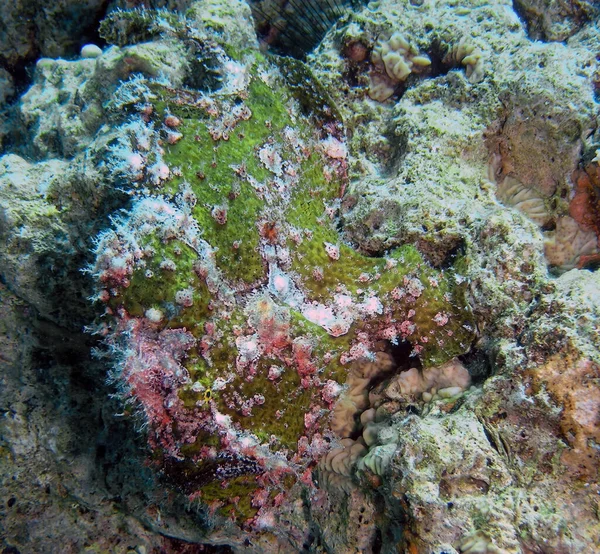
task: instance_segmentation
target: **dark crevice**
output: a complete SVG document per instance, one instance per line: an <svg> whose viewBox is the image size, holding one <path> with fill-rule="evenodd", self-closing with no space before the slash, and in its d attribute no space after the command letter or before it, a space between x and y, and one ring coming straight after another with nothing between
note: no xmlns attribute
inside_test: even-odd
<svg viewBox="0 0 600 554"><path fill-rule="evenodd" d="M94 18L94 19L81 29L81 32L75 37L73 37L72 42L62 55L62 57L75 59L78 58L82 47L87 44L91 43L103 48L108 44L103 40L99 34L98 30L100 21L105 17L111 0L104 0Z"/></svg>
<svg viewBox="0 0 600 554"><path fill-rule="evenodd" d="M192 543L171 537L165 537L164 540L166 544L159 552L168 552L174 554L233 554L234 551L228 545L216 545Z"/></svg>
<svg viewBox="0 0 600 554"><path fill-rule="evenodd" d="M219 61L219 52L215 49L196 40L187 40L186 45L189 53L188 57L189 63L183 85L189 88L205 92L213 92L221 88L223 79L221 63Z"/></svg>
<svg viewBox="0 0 600 554"><path fill-rule="evenodd" d="M308 525L309 533L306 541L303 545L302 553L308 553L322 550L329 551L323 540L319 525L317 523L314 519L311 512L312 500L309 491L305 488L301 492L302 498L302 509L304 518Z"/></svg>
<svg viewBox="0 0 600 554"><path fill-rule="evenodd" d="M519 0L513 0L512 5L513 9L522 23L528 38L533 41L552 42L563 42L575 34L585 25L593 20L598 14L598 8L591 3L576 0L565 2L535 2Z"/></svg>
<svg viewBox="0 0 600 554"><path fill-rule="evenodd" d="M461 237L451 237L447 244L441 244L446 247L441 249L439 244L438 246L439 250L432 255L425 249L419 248L423 255L433 267L439 270L446 270L452 268L459 257L463 256L466 250L466 245L464 239Z"/></svg>
<svg viewBox="0 0 600 554"><path fill-rule="evenodd" d="M376 513L381 514L386 513L389 517L382 524L377 526L377 532L372 546L374 552L400 552L399 546L402 541L403 536L408 520L404 509L401 502L393 495L380 492L383 487L374 493L373 497Z"/></svg>
<svg viewBox="0 0 600 554"><path fill-rule="evenodd" d="M371 57L372 47L365 42L353 38L344 42L341 48L341 54L347 61L345 70L342 76L344 80L352 87L357 87L362 85L361 79L361 75L367 72L370 65L369 61Z"/></svg>
<svg viewBox="0 0 600 554"><path fill-rule="evenodd" d="M448 52L448 45L444 44L441 40L435 38L432 42L427 52L428 56L431 61L431 65L429 67L428 77L433 78L445 75L451 70L457 68L456 66L446 63L443 61Z"/></svg>
<svg viewBox="0 0 600 554"><path fill-rule="evenodd" d="M458 356L459 360L463 363L471 376L474 384L479 384L485 381L489 377L491 376L493 369L492 364L486 352L480 349L473 348L466 354Z"/></svg>
<svg viewBox="0 0 600 554"><path fill-rule="evenodd" d="M380 554L383 546L382 535L381 530L377 527L374 541L373 539L372 550L373 554Z"/></svg>
<svg viewBox="0 0 600 554"><path fill-rule="evenodd" d="M72 28L76 33L70 36L68 42L64 41L57 45L53 45L58 52L49 52L47 46L40 43L38 37L42 36L44 31L41 27L50 24L44 19L37 15L35 5L31 14L21 16L28 19L28 29L34 39L26 55L17 59L8 60L0 54L0 67L8 71L14 80L15 94L9 101L13 101L24 93L32 83L36 60L46 56L74 59L78 57L81 49L86 44L93 43L101 47L106 46L106 42L101 38L98 32L99 23L105 16L110 4L110 0L104 0L92 20L87 20L86 16L88 11L82 7L79 19L76 13L69 13ZM78 27L74 21L78 19L86 23ZM39 10L40 15L44 10Z"/></svg>
<svg viewBox="0 0 600 554"><path fill-rule="evenodd" d="M390 353L396 364L396 372L404 371L415 367L422 370L421 362L417 356L410 356L414 346L408 341L403 341L396 344L390 344Z"/></svg>
<svg viewBox="0 0 600 554"><path fill-rule="evenodd" d="M495 451L500 455L500 451L498 445L492 435L484 424L482 426L485 436L489 443Z"/></svg>
<svg viewBox="0 0 600 554"><path fill-rule="evenodd" d="M513 0L512 5L514 11L518 17L522 24L529 39L531 39L530 27L530 23L528 15L521 2ZM544 39L540 37L540 40L546 40Z"/></svg>
<svg viewBox="0 0 600 554"><path fill-rule="evenodd" d="M276 2L257 0L248 0L255 22L255 27L259 40L264 47L279 55L302 59L313 50L348 8L354 8L364 3L358 0L284 0Z"/></svg>
<svg viewBox="0 0 600 554"><path fill-rule="evenodd" d="M577 267L580 269L589 271L593 272L600 269L600 257L590 257L590 259L582 261Z"/></svg>
<svg viewBox="0 0 600 554"><path fill-rule="evenodd" d="M14 66L11 66L4 61L0 60L0 66L8 72L12 77L15 91L13 95L7 99L6 103L8 105L14 102L31 84L35 62L26 60L21 63Z"/></svg>
<svg viewBox="0 0 600 554"><path fill-rule="evenodd" d="M399 172L403 161L408 149L408 137L405 133L397 134L396 133L394 128L391 128L383 134L389 145L389 152L381 167L381 175L383 178L396 176Z"/></svg>

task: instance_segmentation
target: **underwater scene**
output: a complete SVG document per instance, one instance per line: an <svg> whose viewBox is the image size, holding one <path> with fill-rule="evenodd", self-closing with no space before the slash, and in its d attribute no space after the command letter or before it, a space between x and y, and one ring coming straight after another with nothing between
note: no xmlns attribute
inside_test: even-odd
<svg viewBox="0 0 600 554"><path fill-rule="evenodd" d="M0 554L189 554L202 553L295 554L595 554L600 548L600 3L587 0L115 0L0 0Z"/></svg>

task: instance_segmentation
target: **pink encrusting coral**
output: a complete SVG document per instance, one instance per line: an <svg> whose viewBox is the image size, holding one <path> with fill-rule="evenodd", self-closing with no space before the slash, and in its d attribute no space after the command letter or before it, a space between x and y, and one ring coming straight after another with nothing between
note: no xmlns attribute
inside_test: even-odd
<svg viewBox="0 0 600 554"><path fill-rule="evenodd" d="M183 384L189 381L189 375L181 363L187 352L195 346L196 340L191 334L182 329L165 329L159 332L143 319L123 318L120 323L122 333L126 333L130 338L130 344L136 344L137 351L126 356L122 363L121 378L127 388L127 394L136 399L140 404L150 431L148 437L151 446L164 449L168 454L177 456L181 445L195 440L205 418L200 412L193 412L184 409L182 400L178 396L178 392ZM177 425L177 443L176 441L173 426Z"/></svg>

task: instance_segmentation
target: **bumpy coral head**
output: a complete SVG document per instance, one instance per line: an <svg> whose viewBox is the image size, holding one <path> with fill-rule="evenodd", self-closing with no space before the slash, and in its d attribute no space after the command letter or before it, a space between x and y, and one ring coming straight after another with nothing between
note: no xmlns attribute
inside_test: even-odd
<svg viewBox="0 0 600 554"><path fill-rule="evenodd" d="M360 413L369 407L365 394L378 375L371 367L394 368L389 355L380 361L379 345L403 343L423 367L437 366L468 350L475 331L460 279L450 268L442 272L432 269L413 246L402 246L384 258L367 258L347 245L337 229L336 212L346 179L347 152L340 135L334 137L304 114L276 69L255 53L246 53L235 61L220 53L225 66L236 69L211 96L138 78L135 89L145 102L129 102L118 140L109 149L107 162L122 187L127 182L134 200L131 210L99 239L94 270L100 287L98 298L106 304L109 343L118 363L118 379L127 395L137 402L157 464L189 495L232 517L268 523L285 495L314 484L309 475L320 459L343 439L356 439L360 432ZM366 447L352 449L353 464L364 454ZM132 94L126 82L117 94ZM178 140L168 140L176 128Z"/></svg>

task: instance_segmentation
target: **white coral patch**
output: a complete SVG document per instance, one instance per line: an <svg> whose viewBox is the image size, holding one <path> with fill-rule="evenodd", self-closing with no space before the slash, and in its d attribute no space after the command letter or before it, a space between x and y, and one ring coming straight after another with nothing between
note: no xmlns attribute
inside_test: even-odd
<svg viewBox="0 0 600 554"><path fill-rule="evenodd" d="M364 301L360 306L361 311L366 314L369 315L381 314L383 311L383 305L379 299L375 296L371 296Z"/></svg>
<svg viewBox="0 0 600 554"><path fill-rule="evenodd" d="M224 64L224 73L227 77L227 81L225 87L230 92L237 92L245 89L249 81L249 77L245 66L239 63L233 61L229 61Z"/></svg>
<svg viewBox="0 0 600 554"><path fill-rule="evenodd" d="M307 304L302 307L302 313L305 318L314 323L322 327L326 327L332 325L336 320L336 316L331 308L318 303L310 303L312 304Z"/></svg>
<svg viewBox="0 0 600 554"><path fill-rule="evenodd" d="M260 355L259 340L258 334L254 334L247 336L240 336L236 338L236 345L238 349L238 363L244 366L257 360Z"/></svg>
<svg viewBox="0 0 600 554"><path fill-rule="evenodd" d="M279 177L283 176L282 158L273 145L267 144L260 149L259 154L259 158L265 167L267 169Z"/></svg>
<svg viewBox="0 0 600 554"><path fill-rule="evenodd" d="M343 159L347 157L347 149L344 143L343 143L334 137L330 136L323 141L323 149L327 156L334 159Z"/></svg>

